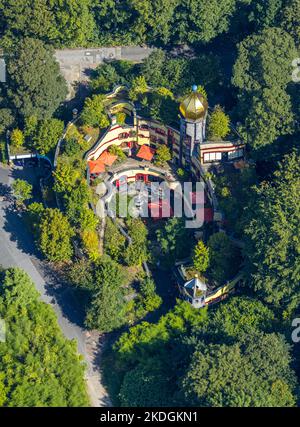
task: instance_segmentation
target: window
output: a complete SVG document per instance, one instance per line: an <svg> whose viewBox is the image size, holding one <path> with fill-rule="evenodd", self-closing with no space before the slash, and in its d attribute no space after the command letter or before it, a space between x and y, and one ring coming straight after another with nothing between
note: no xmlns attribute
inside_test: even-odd
<svg viewBox="0 0 300 427"><path fill-rule="evenodd" d="M204 153L204 162L208 162L219 161L222 159L222 153L220 152L216 152L212 153Z"/></svg>
<svg viewBox="0 0 300 427"><path fill-rule="evenodd" d="M238 158L243 157L243 149L239 149L233 152L228 153L228 159L230 160Z"/></svg>

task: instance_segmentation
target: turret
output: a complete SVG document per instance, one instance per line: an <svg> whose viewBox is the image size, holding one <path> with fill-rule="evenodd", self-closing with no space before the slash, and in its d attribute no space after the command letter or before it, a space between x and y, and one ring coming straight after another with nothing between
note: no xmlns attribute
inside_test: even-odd
<svg viewBox="0 0 300 427"><path fill-rule="evenodd" d="M192 87L192 92L184 99L180 105L180 131L181 135L179 160L181 165L190 166L192 156L199 154L199 145L205 141L206 131L206 123L208 108L208 104L205 98L198 90L198 86L194 85Z"/></svg>

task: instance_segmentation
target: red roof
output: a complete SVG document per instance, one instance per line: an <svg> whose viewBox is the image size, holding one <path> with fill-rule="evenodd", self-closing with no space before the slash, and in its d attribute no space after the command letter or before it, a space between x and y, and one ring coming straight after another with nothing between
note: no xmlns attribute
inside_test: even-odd
<svg viewBox="0 0 300 427"><path fill-rule="evenodd" d="M150 146L144 145L140 148L140 149L137 155L137 157L141 158L145 160L150 161L152 160L154 155L156 151L155 149L148 147Z"/></svg>
<svg viewBox="0 0 300 427"><path fill-rule="evenodd" d="M99 159L95 161L89 161L88 163L91 175L92 174L96 174L100 173L105 172L105 167L104 163L100 160Z"/></svg>
<svg viewBox="0 0 300 427"><path fill-rule="evenodd" d="M98 159L100 161L104 163L105 164L103 165L112 166L115 161L117 160L118 156L111 154L107 151L104 151Z"/></svg>

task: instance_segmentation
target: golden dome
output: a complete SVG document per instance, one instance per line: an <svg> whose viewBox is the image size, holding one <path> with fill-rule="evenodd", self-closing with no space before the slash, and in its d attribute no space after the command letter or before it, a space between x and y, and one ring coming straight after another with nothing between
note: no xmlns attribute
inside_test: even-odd
<svg viewBox="0 0 300 427"><path fill-rule="evenodd" d="M193 92L184 99L180 105L179 109L181 114L185 119L195 121L201 119L206 115L208 108L208 104L206 100L201 93L197 92L196 86L193 86Z"/></svg>

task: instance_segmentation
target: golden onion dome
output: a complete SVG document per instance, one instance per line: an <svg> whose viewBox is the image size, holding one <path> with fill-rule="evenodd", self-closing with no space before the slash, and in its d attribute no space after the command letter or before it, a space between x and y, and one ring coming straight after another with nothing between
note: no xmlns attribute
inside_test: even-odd
<svg viewBox="0 0 300 427"><path fill-rule="evenodd" d="M197 91L197 86L194 85L192 89L193 89L192 93L187 96L181 103L179 108L180 112L185 119L195 121L199 120L205 117L208 109L208 105L207 101L201 93Z"/></svg>

